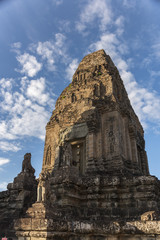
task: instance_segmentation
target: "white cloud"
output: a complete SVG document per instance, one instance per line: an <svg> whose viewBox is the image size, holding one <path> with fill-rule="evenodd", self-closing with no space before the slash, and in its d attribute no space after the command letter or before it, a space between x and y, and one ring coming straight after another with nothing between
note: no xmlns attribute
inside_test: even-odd
<svg viewBox="0 0 160 240"><path fill-rule="evenodd" d="M27 91L26 93L29 98L33 100L38 102L38 103L43 105L46 104L46 103L49 99L49 94L47 93L45 93L45 79L41 77L40 79L35 80L31 80L28 86Z"/></svg>
<svg viewBox="0 0 160 240"><path fill-rule="evenodd" d="M59 33L55 34L55 39L53 40L42 42L38 42L38 44L35 44L29 47L31 51L36 51L36 52L40 57L41 55L42 60L46 60L47 62L47 67L49 71L55 71L56 69L56 65L60 57L61 57L61 62L65 62L66 61L68 57L66 53L66 46L65 48L66 43L65 42L66 38L64 34Z"/></svg>
<svg viewBox="0 0 160 240"><path fill-rule="evenodd" d="M115 21L115 24L119 27L124 27L124 20L125 20L123 16L119 16Z"/></svg>
<svg viewBox="0 0 160 240"><path fill-rule="evenodd" d="M10 78L3 78L1 79L0 80L0 85L1 89L6 89L11 90L12 88L13 79L12 78L8 79Z"/></svg>
<svg viewBox="0 0 160 240"><path fill-rule="evenodd" d="M7 182L4 182L0 183L0 188L2 191L7 189L8 182L7 184Z"/></svg>
<svg viewBox="0 0 160 240"><path fill-rule="evenodd" d="M123 34L124 30L124 24L125 18L123 16L119 16L115 21L115 26L117 27L117 31L116 32L118 36L119 34L119 36Z"/></svg>
<svg viewBox="0 0 160 240"><path fill-rule="evenodd" d="M63 34L59 33L55 34L55 46L58 47L58 53L60 49L59 48L63 47L65 42L66 38Z"/></svg>
<svg viewBox="0 0 160 240"><path fill-rule="evenodd" d="M28 136L33 136L39 138L43 140L45 133L45 126L50 116L50 110L52 110L54 106L53 95L51 96L47 90L47 87L45 78L41 78L34 80L29 81L27 78L22 78L20 86L19 91L14 91L12 87L15 83L13 79L0 79L0 96L1 100L0 105L0 111L4 113L1 115L0 126L0 131L1 145L0 149L3 151L18 151L21 147L16 143L13 140ZM5 117L3 120L3 114Z"/></svg>
<svg viewBox="0 0 160 240"><path fill-rule="evenodd" d="M120 72L122 79L124 82L132 105L143 124L145 126L147 126L147 123L151 122L159 126L160 128L160 99L158 95L154 92L152 92L142 87L136 82L132 73L121 69Z"/></svg>
<svg viewBox="0 0 160 240"><path fill-rule="evenodd" d="M97 17L99 22L100 20L100 26L99 24L100 30L105 31L107 27L108 24L111 24L112 20L112 12L110 8L109 0L89 0L88 2L83 9L83 11L81 11L80 19L76 24L76 28L79 32L83 32L87 27L88 24L92 24L95 20ZM98 25L97 21L96 24L97 25Z"/></svg>
<svg viewBox="0 0 160 240"><path fill-rule="evenodd" d="M43 140L44 140L45 130L45 126L49 118L50 113L46 111L44 107L40 107L39 105L33 104L32 105L32 106L28 108L25 109L22 113L20 117L19 116L15 116L14 118L10 120L9 124L11 124L11 129L9 125L8 127L8 129L13 136L18 137L30 136L37 137Z"/></svg>
<svg viewBox="0 0 160 240"><path fill-rule="evenodd" d="M11 152L16 152L20 150L21 148L20 149L19 144L15 143L12 143L8 141L9 142L5 141L0 141L0 150L2 150L4 152L13 151Z"/></svg>
<svg viewBox="0 0 160 240"><path fill-rule="evenodd" d="M1 158L0 156L0 166L2 166L10 162L10 160L5 158Z"/></svg>
<svg viewBox="0 0 160 240"><path fill-rule="evenodd" d="M107 54L111 56L113 58L117 57L117 50L119 51L118 49L119 49L121 44L117 37L115 33L105 33L100 36L100 40L96 42L91 44L89 47L90 50L93 51L101 49L105 49ZM119 48L117 49L117 46L119 46Z"/></svg>
<svg viewBox="0 0 160 240"><path fill-rule="evenodd" d="M30 77L34 77L41 69L42 68L42 64L37 61L36 57L27 53L23 53L25 54L19 55L18 54L17 59L20 64L21 64L22 68L22 70L20 70L20 72L25 74Z"/></svg>
<svg viewBox="0 0 160 240"><path fill-rule="evenodd" d="M3 139L11 140L16 139L16 136L12 134L9 130L9 121L7 124L7 121L2 120L0 123L0 138Z"/></svg>
<svg viewBox="0 0 160 240"><path fill-rule="evenodd" d="M44 61L46 61L47 67L49 71L56 71L57 69L57 64L60 62L64 64L66 69L66 78L71 81L74 72L78 66L78 60L76 59L71 59L67 51L66 43L66 39L65 35L60 33L56 33L53 40L43 42L39 42L36 44L30 46L30 50L37 53L42 59ZM27 95L31 97L31 96L38 99L40 104L40 98L41 100L41 104L43 104L43 100L45 102L48 100L46 95L44 96L38 92L42 90L41 88L43 84L38 82L34 84L34 82L32 82L32 84L27 91ZM25 79L23 81L23 85L27 83ZM37 88L36 94L35 92L35 88ZM34 85L36 84L37 86Z"/></svg>
<svg viewBox="0 0 160 240"><path fill-rule="evenodd" d="M41 42L38 43L37 47L36 51L37 49L37 54L41 56L44 61L46 58L47 62L48 68L50 71L54 71L56 69L54 63L55 65L55 62L53 52L54 47L52 43L49 41L47 41L43 43Z"/></svg>
<svg viewBox="0 0 160 240"><path fill-rule="evenodd" d="M12 44L12 47L15 48L20 49L22 45L21 42L16 42Z"/></svg>
<svg viewBox="0 0 160 240"><path fill-rule="evenodd" d="M68 80L72 81L72 77L77 68L79 63L78 60L79 59L73 59L71 63L69 65L67 69L66 67L67 79L70 79Z"/></svg>

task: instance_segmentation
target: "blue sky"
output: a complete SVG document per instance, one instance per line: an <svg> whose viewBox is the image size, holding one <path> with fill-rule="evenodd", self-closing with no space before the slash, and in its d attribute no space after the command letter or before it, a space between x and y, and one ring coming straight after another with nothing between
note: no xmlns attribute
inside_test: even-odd
<svg viewBox="0 0 160 240"><path fill-rule="evenodd" d="M125 85L132 104L143 125L145 132L146 148L148 155L150 170L151 174L160 178L160 162L159 158L160 154L160 70L159 66L160 60L160 13L159 15L160 4L160 0L62 0L1 0L0 3L0 190L4 190L8 182L12 182L14 177L21 171L23 157L26 152L31 152L32 156L32 163L36 171L37 178L41 170L43 154L45 131L45 127L49 119L54 108L55 102L62 90L71 82L73 74L82 58L87 54L100 49L104 49L111 57L118 68Z"/></svg>

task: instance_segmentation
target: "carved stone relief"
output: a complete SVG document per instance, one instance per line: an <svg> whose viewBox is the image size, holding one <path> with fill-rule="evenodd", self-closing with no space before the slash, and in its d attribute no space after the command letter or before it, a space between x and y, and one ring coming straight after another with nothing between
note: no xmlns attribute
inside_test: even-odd
<svg viewBox="0 0 160 240"><path fill-rule="evenodd" d="M71 144L69 142L65 142L63 146L63 150L62 150L63 152L60 165L63 166L68 166L72 165L72 151Z"/></svg>
<svg viewBox="0 0 160 240"><path fill-rule="evenodd" d="M113 124L114 118L112 118L109 120L109 124L107 120L107 123L108 127L106 129L106 140L107 144L108 154L113 154L115 150L115 135L114 128Z"/></svg>
<svg viewBox="0 0 160 240"><path fill-rule="evenodd" d="M50 165L51 163L51 148L52 147L48 146L46 154L45 165Z"/></svg>
<svg viewBox="0 0 160 240"><path fill-rule="evenodd" d="M49 176L49 172L45 171L44 171L40 173L39 178L39 182L37 190L37 202L45 202L46 198L46 195L48 191L48 186L47 188L48 181L47 181Z"/></svg>

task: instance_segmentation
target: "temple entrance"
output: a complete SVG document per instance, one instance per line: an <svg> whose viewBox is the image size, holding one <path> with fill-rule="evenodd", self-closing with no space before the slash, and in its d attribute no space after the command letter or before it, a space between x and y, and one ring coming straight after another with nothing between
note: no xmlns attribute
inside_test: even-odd
<svg viewBox="0 0 160 240"><path fill-rule="evenodd" d="M82 175L85 171L86 162L85 151L85 140L83 139L84 140L80 140L72 142L71 141L72 151L72 156L73 160L72 164L78 168L81 174L82 172Z"/></svg>

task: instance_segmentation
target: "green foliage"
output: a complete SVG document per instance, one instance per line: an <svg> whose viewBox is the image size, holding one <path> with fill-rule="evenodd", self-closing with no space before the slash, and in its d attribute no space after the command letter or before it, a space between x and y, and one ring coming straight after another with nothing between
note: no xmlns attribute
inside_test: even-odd
<svg viewBox="0 0 160 240"><path fill-rule="evenodd" d="M99 72L98 71L98 75L101 75L103 73Z"/></svg>

